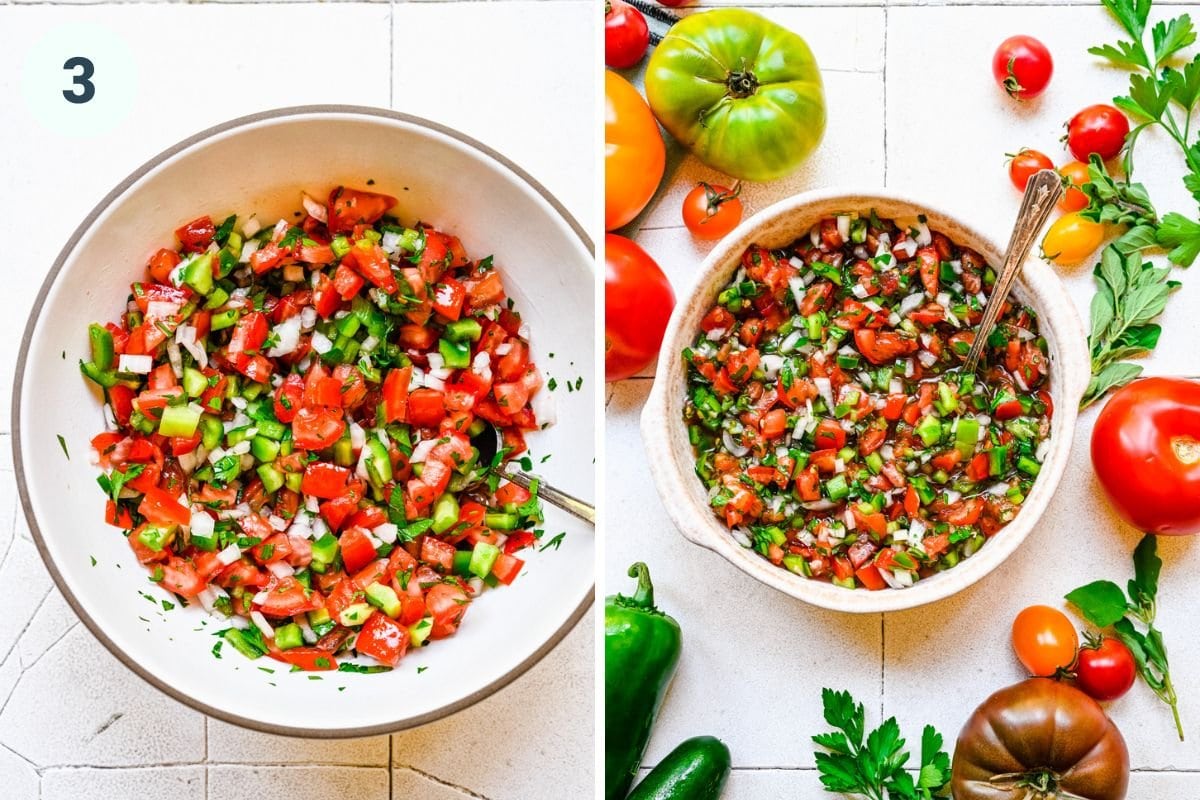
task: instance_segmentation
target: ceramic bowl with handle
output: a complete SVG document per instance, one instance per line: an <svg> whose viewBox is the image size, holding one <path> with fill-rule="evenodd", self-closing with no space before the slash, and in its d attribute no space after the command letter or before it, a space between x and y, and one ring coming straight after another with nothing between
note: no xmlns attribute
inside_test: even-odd
<svg viewBox="0 0 1200 800"><path fill-rule="evenodd" d="M13 402L14 455L19 492L35 541L59 588L88 628L125 664L161 690L210 715L268 732L312 736L365 736L428 722L484 698L518 676L555 646L592 605L594 579L593 532L584 523L547 506L546 535L566 531L557 549L527 550L528 563L513 586L483 593L455 636L410 653L392 673L368 675L329 671L316 680L269 659L251 662L227 646L222 659L213 658L214 632L226 626L197 606L166 611L146 601L169 599L168 593L151 583L118 529L104 525L104 498L88 442L104 428L101 394L79 372L78 363L88 352L87 324L118 319L133 282L144 278L147 257L161 247L174 247L173 230L200 215L254 214L268 225L300 208L302 191L322 199L337 185L376 189L400 198L394 213L410 224L419 219L460 237L470 254L493 254L506 288L529 326L534 360L560 383L594 375L594 271L590 240L568 212L528 175L490 148L438 124L388 111L335 106L286 109L239 119L200 133L151 160L110 193L82 223L62 251L39 293L21 344ZM528 437L531 448L549 482L583 497L594 497L594 396L586 391L553 393L558 423Z"/></svg>
<svg viewBox="0 0 1200 800"><path fill-rule="evenodd" d="M748 219L715 246L699 268L695 285L676 305L666 332L651 393L642 414L642 433L657 490L674 524L690 541L718 553L747 574L787 594L822 608L859 613L899 610L933 602L968 587L998 567L1025 540L1044 511L1066 468L1079 402L1088 383L1090 365L1082 323L1062 283L1043 261L1030 256L1012 293L1037 311L1040 331L1049 345L1050 390L1054 403L1049 449L1033 488L1014 519L976 553L953 568L923 579L908 588L871 591L861 588L847 590L828 582L806 578L774 565L754 551L740 546L709 506L707 490L695 474L695 462L682 415L686 398L686 366L679 354L694 341L703 318L738 268L743 251L752 243L775 249L789 244L823 218L849 212L867 213L873 209L884 219L911 219L924 214L930 229L942 232L957 244L977 250L993 267L1002 263L1003 247L943 207L893 192L826 189L788 197Z"/></svg>

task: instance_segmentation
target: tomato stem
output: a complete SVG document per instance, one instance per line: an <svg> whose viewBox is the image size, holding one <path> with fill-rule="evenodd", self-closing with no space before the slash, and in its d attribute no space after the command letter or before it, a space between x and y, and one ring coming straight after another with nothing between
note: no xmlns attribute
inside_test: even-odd
<svg viewBox="0 0 1200 800"><path fill-rule="evenodd" d="M727 78L727 86L730 93L736 100L752 96L756 93L759 83L757 77L751 70L747 69L743 61L742 69L729 72Z"/></svg>

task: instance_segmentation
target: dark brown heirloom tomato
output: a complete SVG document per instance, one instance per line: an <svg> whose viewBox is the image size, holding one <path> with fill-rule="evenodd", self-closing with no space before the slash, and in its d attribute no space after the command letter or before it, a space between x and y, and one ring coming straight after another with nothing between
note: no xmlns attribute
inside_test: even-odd
<svg viewBox="0 0 1200 800"><path fill-rule="evenodd" d="M977 708L959 734L952 769L952 789L954 800L1125 800L1129 779L1129 757L1123 737L1096 701L1070 685L1044 678L1034 678L996 692Z"/></svg>

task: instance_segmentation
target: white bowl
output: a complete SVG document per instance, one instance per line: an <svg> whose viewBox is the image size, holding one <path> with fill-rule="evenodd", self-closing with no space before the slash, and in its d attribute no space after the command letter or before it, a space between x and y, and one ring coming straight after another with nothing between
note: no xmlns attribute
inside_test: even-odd
<svg viewBox="0 0 1200 800"><path fill-rule="evenodd" d="M429 722L493 694L549 652L588 610L594 595L593 531L572 518L547 506L546 535L568 532L557 550L529 551L527 568L513 586L488 592L473 605L457 636L409 654L392 673L371 675L326 672L318 682L267 659L251 662L228 648L219 661L210 654L219 618L197 631L206 615L199 607L164 612L140 596L169 597L150 581L119 532L103 523L104 502L89 455L89 439L104 428L99 394L79 373L77 362L87 353L87 323L115 319L152 251L173 244L173 229L199 215L255 214L270 222L299 208L301 189L321 198L337 184L375 188L399 197L398 213L405 221L423 220L459 236L473 255L494 253L508 291L530 325L534 358L561 383L582 375L589 386L594 372L592 245L583 230L541 186L503 156L460 133L418 118L381 110L339 106L282 109L242 118L202 132L152 159L108 195L78 228L57 259L39 294L22 340L13 404L14 455L21 499L37 546L61 591L92 632L122 661L157 688L209 715L272 733L305 736L366 736ZM584 497L594 497L594 392L554 392L559 423L528 438L535 455L554 454L540 468L551 483ZM67 461L56 438L61 434L71 454Z"/></svg>
<svg viewBox="0 0 1200 800"><path fill-rule="evenodd" d="M945 233L953 242L975 249L997 268L1004 252L996 243L938 206L890 191L860 192L828 188L784 199L745 221L718 244L700 266L696 285L675 308L665 335L652 391L642 414L642 433L655 483L671 519L686 538L717 553L751 576L793 597L823 608L858 613L900 610L932 602L966 588L999 566L1025 539L1043 513L1066 467L1079 403L1088 381L1090 365L1083 326L1060 280L1042 260L1030 257L1013 292L1038 312L1040 329L1049 344L1050 390L1054 403L1050 448L1036 482L1016 518L970 558L907 589L847 590L826 582L805 578L773 565L757 553L739 546L709 507L706 489L695 475L693 454L682 419L686 381L684 362L679 353L693 341L701 321L736 270L745 248L754 242L772 248L784 246L807 232L816 221L840 212L876 210L882 218L911 218L924 213L931 229Z"/></svg>

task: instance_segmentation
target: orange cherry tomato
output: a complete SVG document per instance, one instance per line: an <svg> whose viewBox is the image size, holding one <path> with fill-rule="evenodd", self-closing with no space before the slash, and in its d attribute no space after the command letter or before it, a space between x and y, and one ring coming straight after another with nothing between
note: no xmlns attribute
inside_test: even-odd
<svg viewBox="0 0 1200 800"><path fill-rule="evenodd" d="M683 220L690 233L695 237L702 240L715 240L724 237L740 223L743 215L743 207L740 197L740 185L732 189L723 186L701 182L689 192L684 201L682 209Z"/></svg>
<svg viewBox="0 0 1200 800"><path fill-rule="evenodd" d="M1014 620L1012 628L1012 642L1019 660L1034 677L1051 677L1059 670L1068 668L1074 663L1078 647L1078 636L1072 623L1061 611L1044 605L1035 605L1022 610Z"/></svg>
<svg viewBox="0 0 1200 800"><path fill-rule="evenodd" d="M1089 200L1086 194L1079 188L1090 181L1088 165L1077 160L1066 164L1058 170L1064 181L1065 191L1058 203L1058 208L1062 211L1068 213L1082 210L1088 206Z"/></svg>

